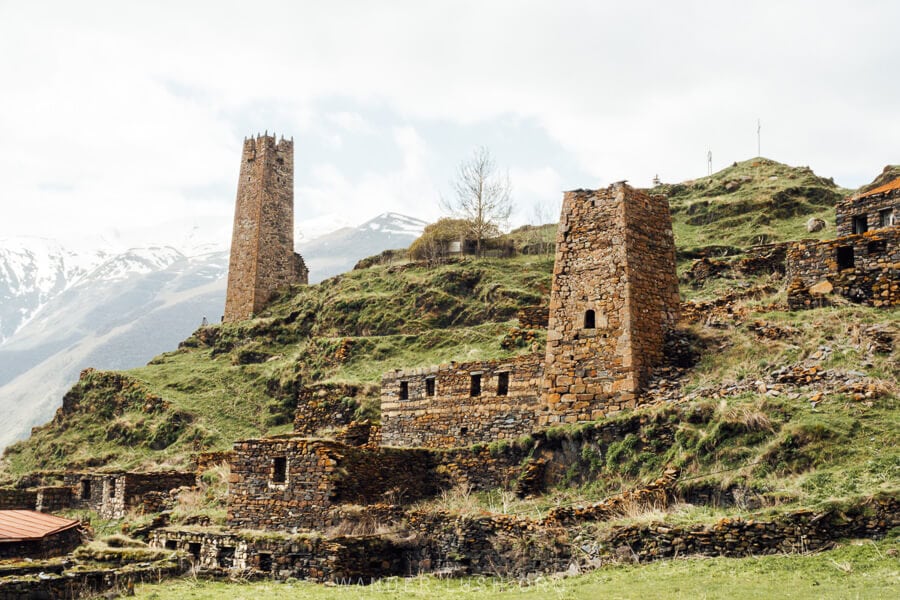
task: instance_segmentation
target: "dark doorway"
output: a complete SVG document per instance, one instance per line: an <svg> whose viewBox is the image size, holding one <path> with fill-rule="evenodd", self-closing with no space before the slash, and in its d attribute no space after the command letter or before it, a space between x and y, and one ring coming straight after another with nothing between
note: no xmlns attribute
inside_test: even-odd
<svg viewBox="0 0 900 600"><path fill-rule="evenodd" d="M854 268L854 251L852 246L842 246L837 248L836 253L836 258L839 270L850 269Z"/></svg>
<svg viewBox="0 0 900 600"><path fill-rule="evenodd" d="M595 311L591 309L586 311L584 317L584 329L594 329L596 325L595 324Z"/></svg>

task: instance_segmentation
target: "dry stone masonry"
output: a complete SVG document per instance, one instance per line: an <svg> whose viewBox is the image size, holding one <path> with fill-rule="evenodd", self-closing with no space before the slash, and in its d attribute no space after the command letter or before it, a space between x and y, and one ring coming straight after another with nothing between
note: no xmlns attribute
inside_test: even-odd
<svg viewBox="0 0 900 600"><path fill-rule="evenodd" d="M675 264L675 246L668 203L665 197L650 197L622 183L598 190L577 190L565 193L558 231L550 304L543 392L551 413L540 418L540 425L595 420L625 408L634 407L639 392L648 382L652 366L661 362L666 331L675 325L680 304Z"/></svg>
<svg viewBox="0 0 900 600"><path fill-rule="evenodd" d="M814 308L830 304L830 295L834 293L854 302L880 307L900 306L900 204L900 177L865 194L845 199L836 206L837 239L819 242L802 241L792 244L788 251L786 265L788 306L792 309Z"/></svg>
<svg viewBox="0 0 900 600"><path fill-rule="evenodd" d="M790 248L787 259L788 304L791 309L810 308L827 305L831 294L837 294L851 301L878 307L888 307L900 305L900 225L821 242L797 242Z"/></svg>
<svg viewBox="0 0 900 600"><path fill-rule="evenodd" d="M849 197L836 205L836 228L838 237L864 233L871 230L900 225L900 179L896 179L889 183L878 187L864 194Z"/></svg>
<svg viewBox="0 0 900 600"><path fill-rule="evenodd" d="M236 203L224 318L227 322L247 319L261 310L271 298L276 290L293 283L308 283L308 270L301 256L294 252L293 225L293 140L277 141L275 136L264 135L244 140Z"/></svg>
<svg viewBox="0 0 900 600"><path fill-rule="evenodd" d="M390 446L454 447L503 439L514 439L534 430L536 413L539 409L539 388L543 373L543 359L537 355L529 355L513 359L450 364L435 367L389 372L383 376L381 401L382 421L382 444Z"/></svg>

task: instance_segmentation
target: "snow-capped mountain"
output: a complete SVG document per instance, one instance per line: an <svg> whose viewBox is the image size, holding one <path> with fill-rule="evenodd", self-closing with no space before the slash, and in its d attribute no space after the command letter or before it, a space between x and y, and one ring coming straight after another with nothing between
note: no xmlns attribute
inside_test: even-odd
<svg viewBox="0 0 900 600"><path fill-rule="evenodd" d="M315 239L307 243L300 244L299 249L310 269L310 283L316 283L333 276L351 270L360 259L375 255L386 249L406 248L420 235L427 223L421 220L401 214L388 212L356 227L346 227Z"/></svg>
<svg viewBox="0 0 900 600"><path fill-rule="evenodd" d="M21 327L48 301L103 261L108 254L101 249L90 252L76 252L65 248L56 241L39 238L13 238L0 240L0 345Z"/></svg>
<svg viewBox="0 0 900 600"><path fill-rule="evenodd" d="M112 234L74 246L31 237L0 241L0 412L5 418L0 427L0 448L26 435L31 427L49 420L82 368L125 369L141 366L157 354L172 349L198 327L204 317L215 323L223 313L228 263L227 245L221 242L221 220L207 219L200 224L174 224L159 234L164 245L122 249L126 235ZM346 227L299 246L310 268L312 283L348 270L359 260L390 248L406 248L426 226L424 221L388 212L357 227ZM145 239L154 233L149 230L139 238Z"/></svg>

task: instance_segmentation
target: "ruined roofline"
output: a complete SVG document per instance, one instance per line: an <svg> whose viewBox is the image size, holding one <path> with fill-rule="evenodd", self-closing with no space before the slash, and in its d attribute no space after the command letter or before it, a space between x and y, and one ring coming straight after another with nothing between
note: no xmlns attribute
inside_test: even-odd
<svg viewBox="0 0 900 600"><path fill-rule="evenodd" d="M893 191L897 191L900 190L900 176L890 182L862 194L854 195L847 198L846 201L851 201L864 199L873 196Z"/></svg>

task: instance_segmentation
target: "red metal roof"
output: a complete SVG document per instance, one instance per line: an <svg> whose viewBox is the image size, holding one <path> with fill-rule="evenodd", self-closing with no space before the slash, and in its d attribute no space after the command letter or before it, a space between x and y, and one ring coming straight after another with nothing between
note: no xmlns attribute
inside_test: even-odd
<svg viewBox="0 0 900 600"><path fill-rule="evenodd" d="M53 534L78 526L80 522L30 510L0 510L0 543L40 539Z"/></svg>
<svg viewBox="0 0 900 600"><path fill-rule="evenodd" d="M899 177L886 184L882 185L856 197L857 199L866 197L890 191L897 189L900 189L900 177Z"/></svg>

